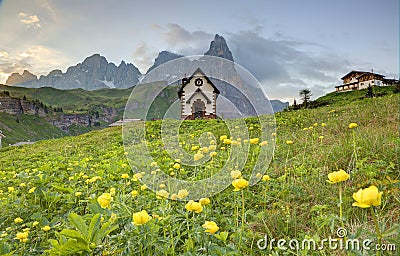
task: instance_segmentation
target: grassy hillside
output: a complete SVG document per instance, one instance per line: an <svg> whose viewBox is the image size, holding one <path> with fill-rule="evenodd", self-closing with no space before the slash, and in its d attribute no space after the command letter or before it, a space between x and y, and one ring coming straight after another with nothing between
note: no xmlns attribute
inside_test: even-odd
<svg viewBox="0 0 400 256"><path fill-rule="evenodd" d="M209 199L211 204L189 205L183 200L165 200L160 195L178 193L169 189L169 184L163 183L157 187L159 197L137 180L162 172L184 180L204 179L219 170L227 160L232 149L246 145L244 135L236 135L233 139L241 145L226 144L218 139L222 135L232 136L223 122L218 120L201 121L185 121L181 126L179 138L181 148L193 155L202 152L206 158L210 152L217 152L214 158L197 167L186 165L168 156L160 139L161 121L147 122L147 131L145 143L150 150L155 163L138 170L131 170L126 159L119 126L77 136L38 142L33 145L0 150L0 206L2 210L0 217L0 252L21 255L37 255L48 249L47 254L58 255L293 255L376 255L375 250L350 250L328 247L328 242L322 249L290 248L286 242L286 249L277 247L277 239L292 239L311 239L320 246L322 239L337 238L344 243L352 239L371 239L373 245L379 243L391 248L383 255L398 255L399 246L400 190L398 152L399 98L395 94L373 99L353 100L347 104L280 113L275 115L277 127L276 134L267 144L277 143L271 165L265 166L266 176L255 185L233 191L233 185ZM375 185L382 193L382 202L373 201L376 206L365 208L354 207L353 192ZM241 174L244 179L248 180L262 146L252 143ZM350 179L334 184L327 183L328 174L340 169L351 175ZM248 118L246 122L250 138L260 138L260 127L256 118ZM256 243L266 236L274 240L272 248L260 249ZM200 137L208 143L197 149ZM340 236L338 229L347 231L347 237ZM141 162L140 155L134 155L134 161ZM349 123L357 123L358 127L350 129ZM204 221L214 221L220 230L215 230L215 225ZM212 234L205 232L204 223L209 229ZM152 216L149 220L143 210Z"/></svg>
<svg viewBox="0 0 400 256"><path fill-rule="evenodd" d="M6 136L6 138L2 139L2 146L4 147L10 144L13 144L17 142L30 140L33 141L49 139L57 138L67 135L62 130L50 124L43 118L37 115L22 115L18 116L12 115L5 113L0 113L0 128Z"/></svg>
<svg viewBox="0 0 400 256"><path fill-rule="evenodd" d="M21 98L25 95L28 100L38 100L47 105L51 105L54 107L62 107L67 112L73 111L78 112L87 111L94 108L93 106L103 105L108 107L119 108L123 108L133 88L123 89L104 89L93 91L86 91L81 89L67 90L61 90L49 87L37 88L28 88L0 85L0 91L9 91L11 96Z"/></svg>

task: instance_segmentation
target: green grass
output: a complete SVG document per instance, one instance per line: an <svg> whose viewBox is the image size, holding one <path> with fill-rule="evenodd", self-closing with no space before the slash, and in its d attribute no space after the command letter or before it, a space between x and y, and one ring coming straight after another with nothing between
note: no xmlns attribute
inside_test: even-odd
<svg viewBox="0 0 400 256"><path fill-rule="evenodd" d="M397 251L387 252L383 255L398 255L399 245L399 217L400 179L398 158L399 142L398 134L399 126L399 96L393 94L377 98L360 100L355 98L346 104L334 104L324 107L279 113L275 115L277 128L275 138L267 143L277 143L271 164L264 169L272 179L233 193L233 186L210 198L212 204L203 206L202 213L190 213L185 208L186 201L158 199L150 189L141 190L141 183L133 177L142 171L164 172L185 180L197 180L207 177L221 168L227 160L232 146L222 144L218 136L225 135L230 136L227 126L220 120L185 121L181 124L179 139L181 148L191 154L197 153L190 149L198 144L200 137L210 144L211 133L215 135L218 154L215 159L198 167L186 166L183 162L178 170L173 167L177 160L167 154L160 139L161 121L146 122L146 143L157 166L150 166L145 161L141 170L130 170L124 149L120 127L109 128L77 136L38 142L34 144L16 148L5 148L0 150L0 206L2 210L0 217L0 252L21 255L37 255L43 252L66 255L68 250L74 255L194 255L322 255L360 255L361 252L325 248L321 250L285 250L277 248L276 241L273 249L259 250L256 245L257 241L267 235L269 239L313 239L317 241L330 237L337 238L336 231L339 227L345 227L348 233L347 238L370 239L377 243L377 232L373 221L376 214L381 232L390 230L383 238L384 243L397 245ZM383 193L381 205L374 207L374 215L370 210L352 206L354 192L374 184ZM242 173L247 180L258 156L259 145L252 145ZM341 169L350 174L350 179L340 184L330 184L326 182L328 173ZM88 236L88 228L83 228L92 220L91 230L99 231L101 227L118 227L98 241ZM154 217L144 225L138 226L132 224L132 214L144 210ZM247 118L246 123L251 138L260 137L260 126L256 118ZM102 209L96 199L104 193L113 193L110 208ZM206 234L202 226L205 220L216 222L220 229L215 235ZM27 242L21 242L14 236L26 228L30 228ZM339 201L338 192L341 185L343 192L343 220L339 219ZM349 130L348 125L353 122L358 124L357 128ZM138 153L132 159L140 164L141 157ZM376 251L363 251L364 255L376 255ZM22 224L13 222L16 217L23 218ZM71 212L84 217L79 221ZM97 214L101 214L103 221L97 222ZM41 230L46 225L52 228L48 231ZM129 174L129 179L122 178L122 174ZM136 191L137 195L132 196L131 191ZM27 192L34 187L34 193ZM164 184L166 191L169 184ZM290 146L288 140L294 141ZM83 193L77 197L76 192Z"/></svg>
<svg viewBox="0 0 400 256"><path fill-rule="evenodd" d="M30 140L31 141L43 140L62 137L66 135L62 130L50 124L43 118L37 115L21 115L17 116L5 113L0 113L0 128L7 137L2 139L2 146L4 147L9 144L13 144L17 142Z"/></svg>

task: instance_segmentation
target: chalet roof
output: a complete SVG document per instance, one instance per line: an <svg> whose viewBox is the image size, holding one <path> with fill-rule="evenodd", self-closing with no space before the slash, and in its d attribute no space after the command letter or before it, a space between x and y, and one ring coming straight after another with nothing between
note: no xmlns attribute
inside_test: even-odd
<svg viewBox="0 0 400 256"><path fill-rule="evenodd" d="M178 95L180 98L183 92L183 89L190 81L195 75L198 72L202 75L213 88L215 90L212 92L219 94L220 92L216 87L211 81L200 68L197 68L191 76L191 77L188 78L184 80L183 78L182 80L182 84L178 91Z"/></svg>
<svg viewBox="0 0 400 256"><path fill-rule="evenodd" d="M385 76L375 73L371 72L361 71L353 70L351 71L340 79L344 80L347 77L353 74L357 74L357 73L361 74L357 77L357 79L362 76L367 74L371 74L376 76L383 77L381 78L385 77Z"/></svg>
<svg viewBox="0 0 400 256"><path fill-rule="evenodd" d="M206 99L207 103L207 104L211 104L212 102L200 88L198 88L191 96L186 102L186 103L190 103L191 99L193 98L195 94L199 93Z"/></svg>

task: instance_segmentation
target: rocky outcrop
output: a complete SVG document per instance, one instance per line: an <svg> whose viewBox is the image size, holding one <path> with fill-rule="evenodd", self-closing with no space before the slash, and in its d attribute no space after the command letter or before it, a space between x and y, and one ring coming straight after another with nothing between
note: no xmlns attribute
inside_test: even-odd
<svg viewBox="0 0 400 256"><path fill-rule="evenodd" d="M213 41L211 41L210 46L208 51L203 54L206 55L207 55L219 57L227 59L231 61L234 61L232 54L224 38L221 36L217 34L216 34Z"/></svg>
<svg viewBox="0 0 400 256"><path fill-rule="evenodd" d="M17 73L13 73L10 75L6 81L6 84L10 85L14 85L31 82L34 82L38 80L36 75L34 75L28 71L26 70L24 70L22 74Z"/></svg>
<svg viewBox="0 0 400 256"><path fill-rule="evenodd" d="M147 74L152 70L161 65L167 62L178 58L183 57L183 55L181 55L169 52L170 51L161 51L158 55L154 62L154 64L147 70L146 74Z"/></svg>
<svg viewBox="0 0 400 256"><path fill-rule="evenodd" d="M42 76L38 79L33 75L26 71L21 75L17 73L12 74L7 81L7 84L11 85L15 85L32 88L47 87L51 87L61 89L74 89L79 88L87 90L93 90L105 88L128 88L137 84L141 75L140 71L132 64L126 64L123 60L118 67L113 63L109 63L106 58L97 54L95 54L85 59L82 63L69 67L65 74L60 70L53 70L46 76Z"/></svg>
<svg viewBox="0 0 400 256"><path fill-rule="evenodd" d="M32 115L36 115L45 116L46 112L44 108L41 108L39 104L26 100L17 98L5 97L0 97L0 112L3 112L14 115L19 115L23 114Z"/></svg>

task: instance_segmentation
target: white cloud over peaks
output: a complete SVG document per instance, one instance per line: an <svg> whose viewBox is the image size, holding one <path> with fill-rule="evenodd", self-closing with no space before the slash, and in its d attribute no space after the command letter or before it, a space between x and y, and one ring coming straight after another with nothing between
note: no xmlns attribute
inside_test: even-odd
<svg viewBox="0 0 400 256"><path fill-rule="evenodd" d="M41 28L41 21L37 15L29 15L23 12L20 12L18 15L19 19L20 19L19 21L27 26L27 27L32 28Z"/></svg>
<svg viewBox="0 0 400 256"><path fill-rule="evenodd" d="M4 83L10 74L16 72L20 73L25 69L31 72L36 75L43 75L48 74L51 70L64 68L72 64L71 61L59 52L53 49L45 47L41 45L37 45L26 49L13 52L7 51L0 48L0 83Z"/></svg>

